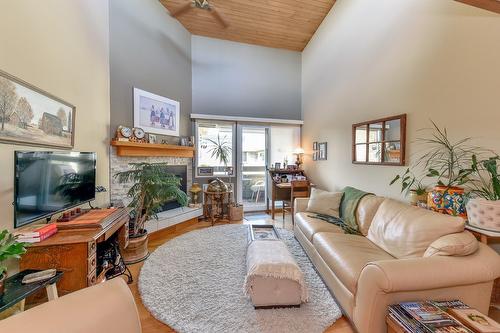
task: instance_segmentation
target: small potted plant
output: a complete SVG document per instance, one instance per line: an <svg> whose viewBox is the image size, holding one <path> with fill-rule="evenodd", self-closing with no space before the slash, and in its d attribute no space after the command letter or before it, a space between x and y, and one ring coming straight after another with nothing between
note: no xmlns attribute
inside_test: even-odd
<svg viewBox="0 0 500 333"><path fill-rule="evenodd" d="M465 202L465 190L463 186L470 181L470 177L473 171L470 168L472 156L481 149L469 145L470 138L466 138L453 142L449 139L448 134L446 129L441 129L433 122L432 132L429 138L422 138L417 140L427 148L428 148L426 153L417 160L416 167L421 167L427 172L426 177L436 179L437 185L428 194L427 204L430 209L443 213L458 216L466 217Z"/></svg>
<svg viewBox="0 0 500 333"><path fill-rule="evenodd" d="M5 287L4 283L7 277L7 268L4 264L4 261L10 259L20 259L22 254L26 252L27 243L17 242L16 237L7 230L0 231L0 296L3 295Z"/></svg>
<svg viewBox="0 0 500 333"><path fill-rule="evenodd" d="M469 224L485 229L496 231L500 231L500 177L498 169L499 167L497 162L500 160L499 156L490 157L484 160L478 161L474 154L471 168L474 178L470 185L470 193L466 205Z"/></svg>
<svg viewBox="0 0 500 333"><path fill-rule="evenodd" d="M399 181L401 182L401 193L405 192L405 195L409 197L410 203L415 206L422 202L426 202L427 198L427 188L422 182L422 177L418 180L408 167L404 174L398 175L391 181L390 185L392 185Z"/></svg>
<svg viewBox="0 0 500 333"><path fill-rule="evenodd" d="M119 183L133 183L127 194L132 199L129 205L133 210L131 216L131 224L129 242L129 246L122 251L126 263L135 263L146 259L149 254L148 249L148 235L145 226L146 221L152 218L158 219L157 213L160 208L166 201L174 199L183 206L187 205L188 201L186 193L180 189L181 179L176 176L165 171L166 163L144 163L131 163L131 170L121 172L115 175Z"/></svg>

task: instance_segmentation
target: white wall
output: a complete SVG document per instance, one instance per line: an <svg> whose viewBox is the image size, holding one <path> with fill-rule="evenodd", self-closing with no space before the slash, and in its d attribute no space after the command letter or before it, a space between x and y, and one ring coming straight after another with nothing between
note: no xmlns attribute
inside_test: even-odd
<svg viewBox="0 0 500 333"><path fill-rule="evenodd" d="M500 152L500 19L499 15L449 0L338 0L303 53L302 58L303 144L307 152L311 153L313 141L328 141L328 161L312 162L310 154L306 159L305 167L314 182L327 189L334 190L349 185L383 195L400 198L399 189L388 185L395 174L405 169L397 167L352 165L351 160L351 124L403 113L408 113L408 142L414 141L419 136L418 129L429 127L431 119L448 128L451 137L456 139L468 136L477 137L476 143ZM408 154L415 153L415 145L410 143Z"/></svg>
<svg viewBox="0 0 500 333"><path fill-rule="evenodd" d="M24 80L69 102L76 106L75 151L97 151L97 184L109 188L109 123L110 119L109 96L109 36L108 0L46 0L42 1L28 0L16 0L14 1L2 1L0 13L0 69ZM17 146L0 143L0 210L1 214L0 229L13 229L13 208L14 150L35 150L44 149L27 146ZM97 204L102 205L108 202L108 195L99 195ZM54 150L52 147L43 150Z"/></svg>

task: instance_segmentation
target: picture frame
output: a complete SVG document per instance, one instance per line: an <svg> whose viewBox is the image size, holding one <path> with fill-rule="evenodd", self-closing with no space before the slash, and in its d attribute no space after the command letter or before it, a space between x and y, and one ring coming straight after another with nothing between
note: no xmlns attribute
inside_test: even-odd
<svg viewBox="0 0 500 333"><path fill-rule="evenodd" d="M6 72L0 70L0 142L14 144L70 149L74 148L74 136L76 107L69 103L41 89Z"/></svg>
<svg viewBox="0 0 500 333"><path fill-rule="evenodd" d="M280 162L276 162L274 165L274 169L276 170L280 170L281 168L281 163Z"/></svg>
<svg viewBox="0 0 500 333"><path fill-rule="evenodd" d="M318 143L318 160L327 160L327 142L320 142L322 143Z"/></svg>
<svg viewBox="0 0 500 333"><path fill-rule="evenodd" d="M225 173L226 171L227 176L233 176L234 174L234 168L230 166L225 168Z"/></svg>
<svg viewBox="0 0 500 333"><path fill-rule="evenodd" d="M318 151L314 151L312 156L313 160L313 161L317 161L318 159Z"/></svg>
<svg viewBox="0 0 500 333"><path fill-rule="evenodd" d="M153 144L157 144L158 142L157 136L154 134L148 133L148 143Z"/></svg>
<svg viewBox="0 0 500 333"><path fill-rule="evenodd" d="M162 135L175 136L179 137L180 107L180 103L177 101L133 87L134 101L134 127L141 127L147 132Z"/></svg>
<svg viewBox="0 0 500 333"><path fill-rule="evenodd" d="M209 177L213 176L214 172L214 168L212 167L199 167L198 166L197 171L198 176L203 177Z"/></svg>
<svg viewBox="0 0 500 333"><path fill-rule="evenodd" d="M314 151L318 150L318 142L313 142L313 147L312 147Z"/></svg>

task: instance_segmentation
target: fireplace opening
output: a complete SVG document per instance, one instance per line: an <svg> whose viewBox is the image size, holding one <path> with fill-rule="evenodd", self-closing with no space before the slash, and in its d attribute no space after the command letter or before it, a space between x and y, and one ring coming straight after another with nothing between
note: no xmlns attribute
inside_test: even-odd
<svg viewBox="0 0 500 333"><path fill-rule="evenodd" d="M180 189L186 193L187 193L187 167L185 166L166 166L165 168L165 172L173 174L181 179L181 185ZM175 198L171 198L173 199L169 200L163 204L159 210L159 212L162 212L174 209L181 207L181 205L177 202Z"/></svg>

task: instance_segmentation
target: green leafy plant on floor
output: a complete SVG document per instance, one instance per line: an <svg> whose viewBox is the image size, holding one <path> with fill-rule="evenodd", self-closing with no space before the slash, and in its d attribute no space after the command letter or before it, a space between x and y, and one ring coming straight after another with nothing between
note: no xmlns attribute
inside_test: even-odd
<svg viewBox="0 0 500 333"><path fill-rule="evenodd" d="M27 243L19 242L15 239L17 238L7 230L0 231L0 279L7 272L7 268L4 264L5 260L12 259L20 259L22 254L26 252Z"/></svg>
<svg viewBox="0 0 500 333"><path fill-rule="evenodd" d="M152 218L158 219L157 213L160 207L167 201L174 199L182 206L186 206L188 202L186 193L180 189L181 183L181 179L173 174L166 172L167 164L163 163L133 163L129 164L133 169L115 174L115 177L119 183L133 183L127 194L132 200L128 206L134 208L135 216L135 222L132 231L134 235L136 235L144 232L144 225L146 221Z"/></svg>

